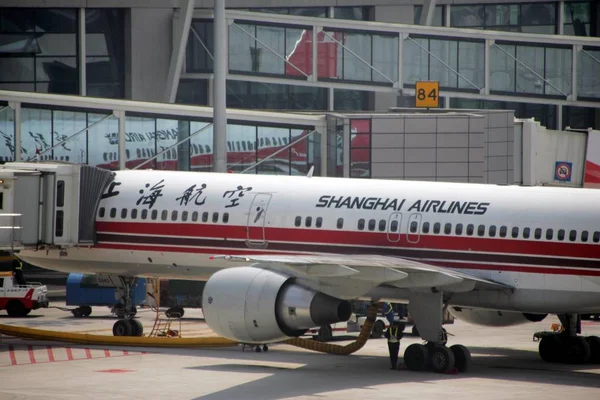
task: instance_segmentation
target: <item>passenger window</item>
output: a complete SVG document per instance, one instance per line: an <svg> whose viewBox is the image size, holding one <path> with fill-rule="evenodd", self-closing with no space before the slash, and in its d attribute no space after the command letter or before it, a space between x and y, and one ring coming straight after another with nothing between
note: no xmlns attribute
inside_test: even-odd
<svg viewBox="0 0 600 400"><path fill-rule="evenodd" d="M138 210L136 209L132 209L131 212L131 217L132 219L136 219L137 217Z"/></svg>
<svg viewBox="0 0 600 400"><path fill-rule="evenodd" d="M363 219L359 219L358 224L358 229L360 230L364 230L365 224L365 220Z"/></svg>
<svg viewBox="0 0 600 400"><path fill-rule="evenodd" d="M575 230L571 230L569 233L569 240L572 241L576 241L577 237L577 231Z"/></svg>
<svg viewBox="0 0 600 400"><path fill-rule="evenodd" d="M305 222L305 226L307 227L311 227L312 223L312 217L306 217Z"/></svg>
<svg viewBox="0 0 600 400"><path fill-rule="evenodd" d="M547 229L546 234L546 239L548 240L552 240L553 238L553 229Z"/></svg>
<svg viewBox="0 0 600 400"><path fill-rule="evenodd" d="M110 213L110 218L115 218L116 216L116 208L111 208Z"/></svg>
<svg viewBox="0 0 600 400"><path fill-rule="evenodd" d="M212 216L212 221L213 223L217 223L219 218L219 214L218 212L214 212Z"/></svg>
<svg viewBox="0 0 600 400"><path fill-rule="evenodd" d="M496 227L495 225L491 225L489 228L489 236L491 237L495 237L496 235Z"/></svg>
<svg viewBox="0 0 600 400"><path fill-rule="evenodd" d="M99 217L102 218L105 216L105 208L103 207L102 206L99 210Z"/></svg>
<svg viewBox="0 0 600 400"><path fill-rule="evenodd" d="M168 215L168 210L162 210L161 215L161 220L165 221L166 219L167 221Z"/></svg>
<svg viewBox="0 0 600 400"><path fill-rule="evenodd" d="M472 236L474 232L474 225L472 224L468 224L467 227L466 232L468 236Z"/></svg>
<svg viewBox="0 0 600 400"><path fill-rule="evenodd" d="M121 217L122 219L126 219L127 217L127 209L125 208L124 207L121 211Z"/></svg>
<svg viewBox="0 0 600 400"><path fill-rule="evenodd" d="M338 229L342 229L343 228L343 224L344 222L343 218L338 218L337 223L337 227Z"/></svg>
<svg viewBox="0 0 600 400"><path fill-rule="evenodd" d="M208 212L203 212L202 217L202 222L207 222L208 220Z"/></svg>
<svg viewBox="0 0 600 400"><path fill-rule="evenodd" d="M523 238L528 239L530 236L530 229L531 228L527 227L523 229Z"/></svg>
<svg viewBox="0 0 600 400"><path fill-rule="evenodd" d="M321 228L322 226L322 221L323 221L322 217L317 217L316 220L316 226L317 228Z"/></svg>
<svg viewBox="0 0 600 400"><path fill-rule="evenodd" d="M198 220L199 213L195 211L193 213L192 211L192 215L191 218L192 222L197 222Z"/></svg>
<svg viewBox="0 0 600 400"><path fill-rule="evenodd" d="M295 221L295 223L294 223L296 227L300 227L301 226L302 218L300 216L296 216Z"/></svg>
<svg viewBox="0 0 600 400"><path fill-rule="evenodd" d="M383 220L383 219L379 221L379 231L385 231L386 227L386 220Z"/></svg>
<svg viewBox="0 0 600 400"><path fill-rule="evenodd" d="M593 242L596 243L600 242L600 232L596 231L595 231L593 235Z"/></svg>
<svg viewBox="0 0 600 400"><path fill-rule="evenodd" d="M181 217L183 222L186 222L188 218L188 211L183 211Z"/></svg>
<svg viewBox="0 0 600 400"><path fill-rule="evenodd" d="M559 229L557 233L557 238L559 241L563 241L565 237L565 230L563 229Z"/></svg>
<svg viewBox="0 0 600 400"><path fill-rule="evenodd" d="M499 236L502 237L506 237L507 235L507 228L506 226L502 226L500 227Z"/></svg>
<svg viewBox="0 0 600 400"><path fill-rule="evenodd" d="M413 233L417 233L418 229L418 223L416 221L412 221L410 225L410 232Z"/></svg>
<svg viewBox="0 0 600 400"><path fill-rule="evenodd" d="M148 211L147 209L143 209L141 213L141 218L144 220L146 220L148 216Z"/></svg>
<svg viewBox="0 0 600 400"><path fill-rule="evenodd" d="M151 218L152 220L156 220L158 216L158 211L156 210L152 210L151 214Z"/></svg>
<svg viewBox="0 0 600 400"><path fill-rule="evenodd" d="M581 236L581 241L583 242L587 242L588 240L588 231L582 231Z"/></svg>
<svg viewBox="0 0 600 400"><path fill-rule="evenodd" d="M422 226L422 233L426 234L429 233L430 227L430 223L428 222L424 222Z"/></svg>
<svg viewBox="0 0 600 400"><path fill-rule="evenodd" d="M460 224L460 223L455 226L455 234L458 235L462 235L463 229L463 224Z"/></svg>
<svg viewBox="0 0 600 400"><path fill-rule="evenodd" d="M534 238L537 239L541 239L542 233L542 229L540 228L536 228L534 232Z"/></svg>
<svg viewBox="0 0 600 400"><path fill-rule="evenodd" d="M435 223L433 227L433 232L434 234L438 234L440 233L441 225L440 223Z"/></svg>
<svg viewBox="0 0 600 400"><path fill-rule="evenodd" d="M223 223L228 223L229 219L229 213L224 213L223 216L223 220L222 218Z"/></svg>
<svg viewBox="0 0 600 400"><path fill-rule="evenodd" d="M398 230L398 222L397 220L393 220L390 225L390 231L393 232L397 232Z"/></svg>
<svg viewBox="0 0 600 400"><path fill-rule="evenodd" d="M511 234L512 238L518 238L519 234L519 229L518 227L514 227L512 228L512 232Z"/></svg>
<svg viewBox="0 0 600 400"><path fill-rule="evenodd" d="M478 231L477 233L479 237L480 235L480 237L485 235L485 225L479 225L478 227Z"/></svg>
<svg viewBox="0 0 600 400"><path fill-rule="evenodd" d="M446 235L450 235L452 230L452 224L448 223L446 223L444 228L444 232Z"/></svg>
<svg viewBox="0 0 600 400"><path fill-rule="evenodd" d="M178 213L178 211L174 210L173 212L172 210L171 216L171 220L173 221L177 221Z"/></svg>
<svg viewBox="0 0 600 400"><path fill-rule="evenodd" d="M375 230L376 222L376 220L374 219L370 219L368 224L368 228L370 232L371 231Z"/></svg>

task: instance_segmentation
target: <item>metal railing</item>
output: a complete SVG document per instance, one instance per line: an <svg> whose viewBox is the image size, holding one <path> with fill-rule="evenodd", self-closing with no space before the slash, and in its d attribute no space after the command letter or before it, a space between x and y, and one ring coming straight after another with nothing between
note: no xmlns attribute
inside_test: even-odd
<svg viewBox="0 0 600 400"><path fill-rule="evenodd" d="M22 225L22 214L10 213L0 214L0 249L7 250L13 250L22 247L21 235Z"/></svg>

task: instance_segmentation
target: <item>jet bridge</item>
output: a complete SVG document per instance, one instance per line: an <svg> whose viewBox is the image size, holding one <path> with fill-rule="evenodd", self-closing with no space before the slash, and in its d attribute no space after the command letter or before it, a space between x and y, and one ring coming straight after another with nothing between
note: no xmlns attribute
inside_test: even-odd
<svg viewBox="0 0 600 400"><path fill-rule="evenodd" d="M101 195L107 186L114 178L113 172L92 166L52 162L37 162L33 163L11 162L0 166L0 250L15 251L43 246L69 247L79 245L91 245L95 243L95 218Z"/></svg>

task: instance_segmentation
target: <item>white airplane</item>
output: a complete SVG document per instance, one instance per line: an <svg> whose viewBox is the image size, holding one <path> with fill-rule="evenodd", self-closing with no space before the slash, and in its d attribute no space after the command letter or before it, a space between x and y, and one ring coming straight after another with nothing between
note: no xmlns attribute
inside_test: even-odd
<svg viewBox="0 0 600 400"><path fill-rule="evenodd" d="M578 314L600 310L600 190L496 185L325 178L306 176L275 176L142 170L118 171L103 195L97 212L97 243L93 246L64 249L46 248L24 251L19 256L33 265L60 271L116 275L123 277L143 276L207 281L203 295L203 311L208 325L216 334L245 343L266 344L301 335L310 328L347 320L351 312L348 299L364 299L406 302L426 345L412 344L403 355L408 369L445 371L454 366L465 371L470 355L466 347L458 345L446 348L442 326L443 305L449 307L457 318L482 325L503 326L542 320L548 313L557 314L566 328L562 334L542 338L539 350L543 360L579 363L600 360L600 337L579 337ZM115 324L116 334L129 334L137 329L126 319Z"/></svg>

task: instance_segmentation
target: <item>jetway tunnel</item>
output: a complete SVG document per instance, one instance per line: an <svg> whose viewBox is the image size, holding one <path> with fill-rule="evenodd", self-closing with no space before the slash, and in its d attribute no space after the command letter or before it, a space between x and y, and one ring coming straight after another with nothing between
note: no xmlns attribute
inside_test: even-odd
<svg viewBox="0 0 600 400"><path fill-rule="evenodd" d="M114 178L115 172L87 165L51 162L11 162L0 166L0 250L13 252L25 249L46 246L71 247L77 245L92 245L96 242L95 218L102 193Z"/></svg>

